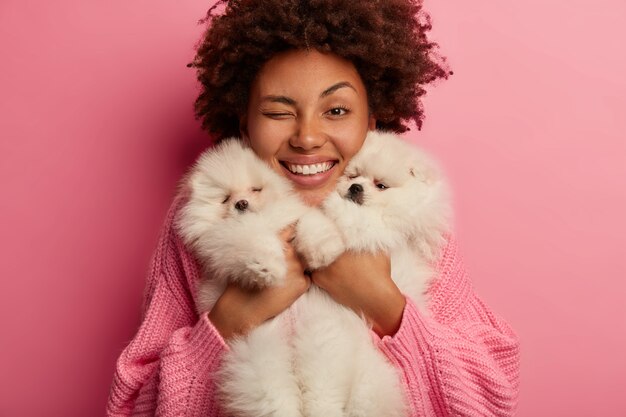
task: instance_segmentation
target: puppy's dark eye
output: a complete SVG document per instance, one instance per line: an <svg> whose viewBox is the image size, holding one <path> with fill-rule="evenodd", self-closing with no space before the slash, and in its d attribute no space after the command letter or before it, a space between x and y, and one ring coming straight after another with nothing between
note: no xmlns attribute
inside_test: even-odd
<svg viewBox="0 0 626 417"><path fill-rule="evenodd" d="M230 195L227 195L223 201L222 200L222 204L226 204L230 199Z"/></svg>
<svg viewBox="0 0 626 417"><path fill-rule="evenodd" d="M251 191L256 192L260 192L262 191L262 187L256 187L251 189L253 190Z"/></svg>
<svg viewBox="0 0 626 417"><path fill-rule="evenodd" d="M384 184L385 183L379 182L375 184L377 188L381 189L382 190L386 190L384 189L390 188Z"/></svg>

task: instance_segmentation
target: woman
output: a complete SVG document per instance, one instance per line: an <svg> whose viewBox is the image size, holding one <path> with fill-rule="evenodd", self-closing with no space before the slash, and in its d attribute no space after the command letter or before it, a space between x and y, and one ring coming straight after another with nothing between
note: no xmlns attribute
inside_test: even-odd
<svg viewBox="0 0 626 417"><path fill-rule="evenodd" d="M516 404L518 377L518 344L513 332L474 295L451 236L437 266L439 274L430 291L429 317L420 313L412 302L401 293L390 278L390 261L386 253L370 254L343 253L333 264L308 276L290 244L293 230L284 230L283 237L289 269L286 285L252 292L230 285L210 313L197 316L193 303L199 276L197 264L171 226L184 197L178 196L170 209L154 258L148 284L143 322L134 339L119 357L107 411L109 415L222 416L212 378L232 336L244 334L287 308L314 283L328 292L338 302L365 316L380 339L375 343L400 374L411 415L430 416L457 415L512 415ZM419 100L425 83L448 76L442 61L433 56L433 44L427 41L428 21L422 21L420 1L398 0L358 2L347 1L243 0L230 2L222 15L213 17L194 62L203 89L196 103L196 114L203 119L203 127L220 139L237 134L278 173L290 180L305 202L317 206L334 186L349 160L360 148L369 129L380 128L403 132L411 119L419 126L423 115ZM324 163L322 172L299 174L297 167Z"/></svg>

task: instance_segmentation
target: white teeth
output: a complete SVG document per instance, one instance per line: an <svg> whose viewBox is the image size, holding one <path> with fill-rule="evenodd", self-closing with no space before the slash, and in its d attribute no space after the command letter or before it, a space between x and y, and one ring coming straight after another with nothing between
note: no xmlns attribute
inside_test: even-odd
<svg viewBox="0 0 626 417"><path fill-rule="evenodd" d="M302 165L288 164L288 169L293 173L305 175L313 175L319 173L324 172L328 170L332 167L332 162L325 162L323 163L314 164L308 165Z"/></svg>

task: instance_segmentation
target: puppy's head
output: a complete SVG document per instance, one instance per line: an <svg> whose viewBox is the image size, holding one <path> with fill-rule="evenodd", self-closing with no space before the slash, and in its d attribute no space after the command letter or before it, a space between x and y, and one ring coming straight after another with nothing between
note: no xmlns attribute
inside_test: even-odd
<svg viewBox="0 0 626 417"><path fill-rule="evenodd" d="M411 227L431 213L441 211L444 204L443 182L437 167L431 159L417 148L394 134L376 131L371 131L368 135L360 151L352 158L338 184L337 191L342 198L361 207L369 212L370 219L374 217L381 218L387 227L408 233Z"/></svg>
<svg viewBox="0 0 626 417"><path fill-rule="evenodd" d="M291 188L288 182L276 173L237 139L227 139L201 155L183 182L183 187L189 195L189 201L182 211L179 224L182 232L192 240L209 227L221 220L260 211L269 204L290 192Z"/></svg>
<svg viewBox="0 0 626 417"><path fill-rule="evenodd" d="M427 188L439 178L436 169L429 159L416 148L391 133L372 131L368 135L360 151L352 158L338 184L338 191L342 197L360 205L376 207L380 209L395 205L401 206L408 210L408 203L416 200L415 195L422 188Z"/></svg>

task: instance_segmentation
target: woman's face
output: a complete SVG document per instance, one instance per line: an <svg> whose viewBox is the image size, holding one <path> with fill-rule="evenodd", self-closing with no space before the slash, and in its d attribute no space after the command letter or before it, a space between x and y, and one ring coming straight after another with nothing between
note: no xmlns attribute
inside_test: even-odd
<svg viewBox="0 0 626 417"><path fill-rule="evenodd" d="M241 119L242 135L259 157L267 162L279 174L289 179L306 202L311 205L319 205L334 187L349 161L360 149L368 130L375 128L375 119L369 114L366 91L360 76L351 62L332 54L325 54L315 51L292 50L275 56L262 67L251 87L247 112Z"/></svg>

